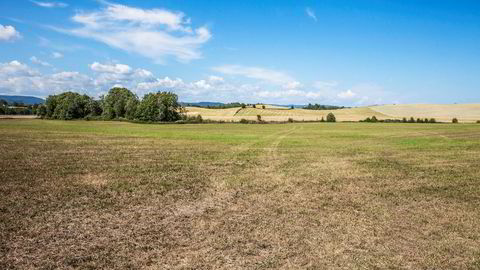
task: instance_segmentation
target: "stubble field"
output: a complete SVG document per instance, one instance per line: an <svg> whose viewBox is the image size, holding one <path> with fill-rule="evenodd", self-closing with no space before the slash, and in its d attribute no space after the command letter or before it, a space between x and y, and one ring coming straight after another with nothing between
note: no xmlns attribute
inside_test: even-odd
<svg viewBox="0 0 480 270"><path fill-rule="evenodd" d="M341 268L480 269L480 157L480 124L301 123L285 124L246 124L150 125L119 122L6 119L0 121L0 268L101 268L196 269Z"/></svg>

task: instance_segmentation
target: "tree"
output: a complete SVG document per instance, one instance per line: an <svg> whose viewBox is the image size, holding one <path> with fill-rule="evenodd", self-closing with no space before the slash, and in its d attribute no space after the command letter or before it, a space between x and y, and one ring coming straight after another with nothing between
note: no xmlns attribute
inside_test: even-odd
<svg viewBox="0 0 480 270"><path fill-rule="evenodd" d="M429 123L436 123L436 119L434 118L430 118Z"/></svg>
<svg viewBox="0 0 480 270"><path fill-rule="evenodd" d="M257 118L258 122L262 122L262 120L261 115L257 115Z"/></svg>
<svg viewBox="0 0 480 270"><path fill-rule="evenodd" d="M452 121L452 123L458 123L458 119L457 118L453 118Z"/></svg>
<svg viewBox="0 0 480 270"><path fill-rule="evenodd" d="M58 95L50 95L46 100L46 112L44 116L45 118L54 119L58 119L67 120L83 118L91 113L90 112L88 104L93 100L89 96L85 95L80 95L79 93L69 92L65 92Z"/></svg>
<svg viewBox="0 0 480 270"><path fill-rule="evenodd" d="M411 123L415 123L415 119L412 117L411 117L408 122Z"/></svg>
<svg viewBox="0 0 480 270"><path fill-rule="evenodd" d="M106 119L123 118L128 117L126 118L131 119L135 116L136 106L138 102L138 97L133 93L129 90L125 88L117 88L117 87L109 90L103 101L103 115Z"/></svg>
<svg viewBox="0 0 480 270"><path fill-rule="evenodd" d="M378 118L377 120L376 116L372 116L371 121L372 122L376 123L377 121L378 123Z"/></svg>
<svg viewBox="0 0 480 270"><path fill-rule="evenodd" d="M256 108L256 105L254 104L251 106L254 108Z"/></svg>
<svg viewBox="0 0 480 270"><path fill-rule="evenodd" d="M242 104L241 108L244 109L246 108L246 105L244 104Z"/></svg>
<svg viewBox="0 0 480 270"><path fill-rule="evenodd" d="M417 123L423 123L423 119L419 118L417 118Z"/></svg>
<svg viewBox="0 0 480 270"><path fill-rule="evenodd" d="M37 107L37 116L42 117L40 118L45 118L47 114L46 106L42 104Z"/></svg>
<svg viewBox="0 0 480 270"><path fill-rule="evenodd" d="M292 106L289 108L293 110L294 109L294 105L290 105Z"/></svg>
<svg viewBox="0 0 480 270"><path fill-rule="evenodd" d="M403 123L407 123L407 118L403 117L402 121Z"/></svg>
<svg viewBox="0 0 480 270"><path fill-rule="evenodd" d="M329 113L326 118L326 121L329 122L336 122L336 118L333 113Z"/></svg>
<svg viewBox="0 0 480 270"><path fill-rule="evenodd" d="M325 122L325 120L323 116L322 117L320 121L321 122Z"/></svg>
<svg viewBox="0 0 480 270"><path fill-rule="evenodd" d="M265 105L262 105L262 109L265 109Z"/></svg>
<svg viewBox="0 0 480 270"><path fill-rule="evenodd" d="M178 101L178 97L176 94L169 92L158 92L156 93L150 93L145 95L142 100L138 105L136 109L136 118L143 121L156 121L171 122L179 120L182 118L183 108Z"/></svg>

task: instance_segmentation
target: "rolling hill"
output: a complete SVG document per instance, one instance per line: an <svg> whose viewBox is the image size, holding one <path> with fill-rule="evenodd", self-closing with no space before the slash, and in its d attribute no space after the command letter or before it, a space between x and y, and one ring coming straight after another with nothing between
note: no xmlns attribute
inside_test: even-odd
<svg viewBox="0 0 480 270"><path fill-rule="evenodd" d="M36 97L30 96L18 96L4 95L0 95L0 99L6 100L9 103L17 102L18 103L22 103L28 105L38 104L42 104L46 101L44 99Z"/></svg>

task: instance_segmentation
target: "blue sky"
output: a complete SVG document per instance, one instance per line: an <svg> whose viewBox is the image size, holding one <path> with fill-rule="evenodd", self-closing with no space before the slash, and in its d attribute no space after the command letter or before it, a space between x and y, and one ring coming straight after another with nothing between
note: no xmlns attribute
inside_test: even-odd
<svg viewBox="0 0 480 270"><path fill-rule="evenodd" d="M176 92L182 101L260 102L290 104L316 103L355 106L395 103L480 103L480 1L375 0L363 1L330 0L316 1L199 1L174 0L168 1L53 1L6 0L0 2L0 94L32 95L42 97L68 90L72 90L98 97L114 86L125 86L141 96L147 92L165 90Z"/></svg>

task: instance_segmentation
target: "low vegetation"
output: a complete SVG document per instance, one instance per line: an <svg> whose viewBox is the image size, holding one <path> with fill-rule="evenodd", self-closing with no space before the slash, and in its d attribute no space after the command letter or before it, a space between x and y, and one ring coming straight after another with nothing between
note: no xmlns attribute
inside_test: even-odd
<svg viewBox="0 0 480 270"><path fill-rule="evenodd" d="M312 110L334 110L347 108L348 107L340 106L327 105L313 104L309 103L309 104L303 107L303 109ZM293 105L292 108L293 110Z"/></svg>
<svg viewBox="0 0 480 270"><path fill-rule="evenodd" d="M480 213L478 209L480 198L478 159L480 155L480 124L438 124L434 125L347 123L302 123L262 125L211 124L207 125L149 125L115 121L0 120L0 176L0 269L267 269L292 268L329 269L341 267L351 269L477 269L480 264Z"/></svg>

